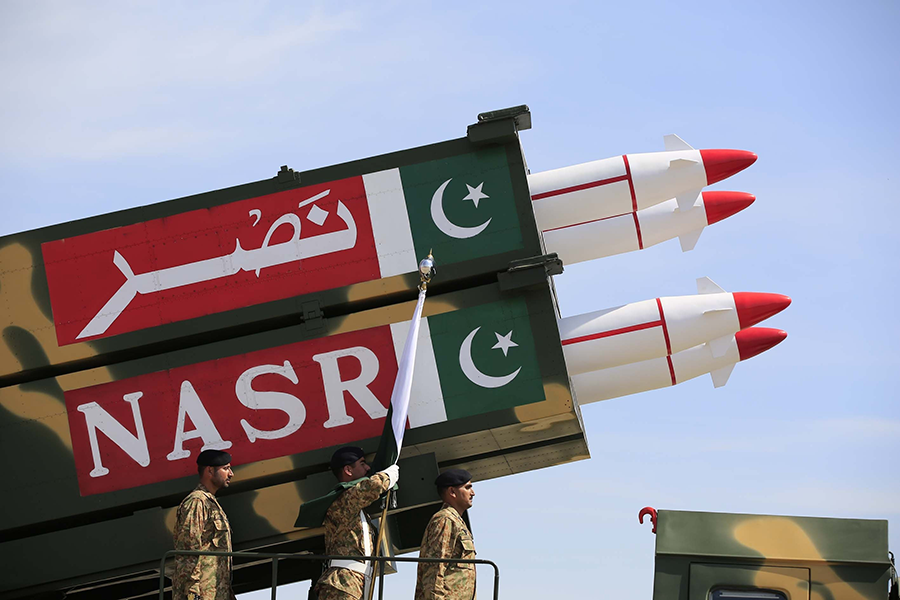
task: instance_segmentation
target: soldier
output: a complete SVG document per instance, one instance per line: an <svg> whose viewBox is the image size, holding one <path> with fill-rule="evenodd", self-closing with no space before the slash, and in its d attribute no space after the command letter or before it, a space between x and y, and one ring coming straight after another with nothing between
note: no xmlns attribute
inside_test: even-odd
<svg viewBox="0 0 900 600"><path fill-rule="evenodd" d="M232 551L231 530L226 514L215 497L216 493L229 485L233 476L230 453L217 450L203 450L197 458L200 483L181 503L177 511L174 535L175 549L182 550ZM196 556L176 556L173 583L173 600L232 600L234 596L231 585L232 557Z"/></svg>
<svg viewBox="0 0 900 600"><path fill-rule="evenodd" d="M476 555L473 538L461 515L472 506L475 493L472 485L470 472L460 469L450 469L438 476L435 481L439 495L443 501L442 507L431 519L426 528L421 545L420 558L451 558L474 559ZM471 600L475 598L476 573L474 564L433 563L420 563L418 567L415 600Z"/></svg>
<svg viewBox="0 0 900 600"><path fill-rule="evenodd" d="M366 462L362 448L347 446L336 451L331 460L331 470L341 484L356 483L345 488L331 505L326 513L324 522L326 551L328 555L367 556L373 555L374 532L363 509L396 484L399 478L399 466L393 465L367 479L370 468ZM348 559L344 560L332 560L314 588L319 600L359 600L363 595L367 582L371 581L372 563Z"/></svg>

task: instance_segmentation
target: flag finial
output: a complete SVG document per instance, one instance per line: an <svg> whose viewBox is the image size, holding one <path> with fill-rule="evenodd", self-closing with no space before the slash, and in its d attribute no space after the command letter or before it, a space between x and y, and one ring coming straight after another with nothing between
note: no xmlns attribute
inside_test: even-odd
<svg viewBox="0 0 900 600"><path fill-rule="evenodd" d="M428 256L419 263L419 270L420 280L419 289L422 291L426 290L429 283L436 273L436 269L433 255L431 250L429 250Z"/></svg>

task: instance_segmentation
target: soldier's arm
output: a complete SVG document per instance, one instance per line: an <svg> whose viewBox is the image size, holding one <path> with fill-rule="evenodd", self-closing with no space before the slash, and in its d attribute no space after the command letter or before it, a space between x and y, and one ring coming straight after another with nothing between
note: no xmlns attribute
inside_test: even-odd
<svg viewBox="0 0 900 600"><path fill-rule="evenodd" d="M205 503L199 498L188 498L182 508L184 516L181 528L177 533L176 542L176 550L202 550L202 536L208 516L208 509ZM187 565L191 565L183 575L190 581L185 592L195 594L199 597L202 593L201 586L201 575L202 567L198 557L185 557Z"/></svg>
<svg viewBox="0 0 900 600"><path fill-rule="evenodd" d="M358 512L378 499L379 496L390 488L390 481L388 476L381 471L364 480L344 492L339 498L344 508L353 512Z"/></svg>
<svg viewBox="0 0 900 600"><path fill-rule="evenodd" d="M449 518L440 518L431 520L426 529L419 554L420 558L451 558L453 551L453 525ZM448 597L448 590L443 583L448 567L448 563L420 563L419 568L422 573L421 581L422 589L422 598L426 600L443 600Z"/></svg>

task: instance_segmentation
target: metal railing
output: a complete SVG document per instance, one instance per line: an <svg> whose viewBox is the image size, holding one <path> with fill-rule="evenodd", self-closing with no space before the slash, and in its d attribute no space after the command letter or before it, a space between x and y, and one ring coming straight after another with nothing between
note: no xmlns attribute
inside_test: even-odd
<svg viewBox="0 0 900 600"><path fill-rule="evenodd" d="M164 554L160 562L159 589L159 600L165 600L165 566L168 558L176 556L211 556L268 559L272 559L272 587L271 600L276 600L277 590L278 564L280 560L307 560L312 561L351 560L363 562L377 562L379 571L378 599L383 600L384 588L385 562L435 563L489 565L494 569L492 600L499 600L499 568L493 561L482 559L452 559L411 557L377 556L362 557L358 556L320 555L281 553L233 552L170 550ZM372 585L376 584L373 577Z"/></svg>

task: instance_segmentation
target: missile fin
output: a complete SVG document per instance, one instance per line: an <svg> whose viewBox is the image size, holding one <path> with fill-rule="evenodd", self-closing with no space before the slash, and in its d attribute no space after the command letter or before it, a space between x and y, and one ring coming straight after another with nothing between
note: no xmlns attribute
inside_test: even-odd
<svg viewBox="0 0 900 600"><path fill-rule="evenodd" d="M733 310L734 309L723 307L719 308L716 308L704 310L702 314L707 315L705 314L710 314L724 312L728 312Z"/></svg>
<svg viewBox="0 0 900 600"><path fill-rule="evenodd" d="M677 204L680 211L687 211L694 207L701 195L701 191L692 191L680 195L676 197Z"/></svg>
<svg viewBox="0 0 900 600"><path fill-rule="evenodd" d="M703 230L702 228L679 236L679 240L681 245L682 251L685 252L693 250Z"/></svg>
<svg viewBox="0 0 900 600"><path fill-rule="evenodd" d="M674 134L669 134L664 136L664 147L666 151L693 150L693 148L678 136Z"/></svg>
<svg viewBox="0 0 900 600"><path fill-rule="evenodd" d="M724 289L719 286L708 277L701 277L696 280L698 294L703 294L726 293Z"/></svg>
<svg viewBox="0 0 900 600"><path fill-rule="evenodd" d="M734 368L735 364L731 364L711 372L710 374L715 388L723 387L727 382Z"/></svg>
<svg viewBox="0 0 900 600"><path fill-rule="evenodd" d="M714 339L708 342L709 347L714 358L720 358L726 354L734 342L734 335L729 335Z"/></svg>
<svg viewBox="0 0 900 600"><path fill-rule="evenodd" d="M694 160L686 158L677 158L669 161L669 168L685 167L693 164L697 164L699 161Z"/></svg>

